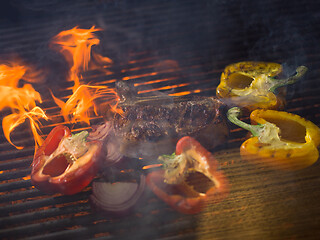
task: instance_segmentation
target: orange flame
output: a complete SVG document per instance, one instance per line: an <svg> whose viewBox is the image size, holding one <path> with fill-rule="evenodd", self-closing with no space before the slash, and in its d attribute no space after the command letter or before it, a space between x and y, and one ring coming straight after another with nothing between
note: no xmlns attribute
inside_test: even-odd
<svg viewBox="0 0 320 240"><path fill-rule="evenodd" d="M11 132L19 125L23 123L27 119L29 119L31 129L34 136L36 149L42 142L42 139L38 132L40 132L39 123L40 125L39 119L42 118L48 120L48 118L42 109L36 106L36 102L41 103L41 95L29 84L25 84L21 87L18 87L18 84L21 79L31 82L36 82L40 80L35 78L34 76L28 76L27 72L31 72L31 68L16 63L12 63L7 65L4 64L0 65L0 111L7 107L11 109L13 113L3 118L2 126L4 134L9 143L16 147L18 149L22 149L23 147L13 144L10 137Z"/></svg>
<svg viewBox="0 0 320 240"><path fill-rule="evenodd" d="M104 57L94 52L91 52L92 46L97 45L101 42L93 32L101 31L101 29L98 29L93 26L89 29L79 29L77 26L72 29L60 32L59 34L54 37L52 43L61 47L60 51L64 56L69 63L71 67L69 74L68 81L75 81L74 89L76 89L80 86L81 72L87 71L89 67L89 63L92 55L99 64L103 66L108 66L112 64L112 60L107 57Z"/></svg>
<svg viewBox="0 0 320 240"><path fill-rule="evenodd" d="M27 119L29 119L31 129L34 136L35 144L35 149L37 149L39 145L41 145L43 141L41 137L38 133L39 130L40 132L39 126L40 122L39 121L40 118L45 118L43 119L48 120L48 118L44 112L41 108L36 106L31 110L28 112L24 110L18 113L14 113L7 116L3 118L3 120L2 125L4 134L8 141L18 149L23 149L23 147L17 146L13 144L10 138L10 134L17 126L21 124Z"/></svg>
<svg viewBox="0 0 320 240"><path fill-rule="evenodd" d="M82 121L90 124L89 120L90 118L89 114L91 109L93 108L93 112L97 115L97 106L94 100L100 98L104 98L109 104L112 110L119 113L122 111L117 108L119 98L114 90L109 88L106 86L92 86L87 84L82 85L80 81L82 77L81 73L87 71L91 62L91 57L93 57L98 64L93 66L92 68L99 69L110 66L112 64L112 60L107 57L104 57L92 51L92 46L97 45L101 42L94 33L94 32L102 30L94 27L93 25L90 29L80 29L77 27L69 30L63 31L53 38L52 43L61 47L60 51L69 63L71 67L69 73L68 81L73 81L74 85L72 89L73 93L67 101L65 102L53 96L55 102L61 109L61 113L64 117L66 121L71 122Z"/></svg>
<svg viewBox="0 0 320 240"><path fill-rule="evenodd" d="M96 99L103 97L106 101L110 103L111 109L115 112L121 112L117 109L117 105L119 101L118 97L115 91L111 89L106 86L100 86L80 85L65 103L59 99L53 96L54 100L61 109L61 113L64 117L66 122L70 122L83 121L89 125L90 125L90 118L89 114L92 107L95 115L98 115L97 110L97 105L92 102Z"/></svg>

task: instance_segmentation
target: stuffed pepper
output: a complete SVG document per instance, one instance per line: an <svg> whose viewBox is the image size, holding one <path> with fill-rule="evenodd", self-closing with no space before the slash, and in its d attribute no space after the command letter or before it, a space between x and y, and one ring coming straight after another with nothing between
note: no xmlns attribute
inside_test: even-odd
<svg viewBox="0 0 320 240"><path fill-rule="evenodd" d="M102 143L97 141L86 142L86 138L89 132L84 131L77 134L73 135L68 127L61 125L59 125L52 130L40 148L36 151L32 165L31 179L34 186L46 193L55 193L57 192L68 195L79 192L90 183L97 173L99 165L99 155L101 151Z"/></svg>
<svg viewBox="0 0 320 240"><path fill-rule="evenodd" d="M218 169L218 163L212 154L208 151L198 142L194 139L188 136L180 139L177 144L175 153L169 156L165 155L159 158L161 162L163 162L164 169L152 172L147 175L147 184L157 196L174 209L182 213L189 214L194 214L199 212L205 207L208 202L216 203L225 198L228 193L228 183L222 171ZM188 175L196 172L204 175L209 182L205 190L199 191L187 181Z"/></svg>
<svg viewBox="0 0 320 240"><path fill-rule="evenodd" d="M245 141L240 147L240 151L242 158L267 165L277 169L295 170L304 168L309 166L316 162L319 156L318 147L320 143L320 128L313 123L295 114L280 111L259 109L252 112L250 116L251 122L258 125L251 125L241 121L238 117L240 114L240 109L236 107L228 110L228 119L235 124L251 132L253 136Z"/></svg>
<svg viewBox="0 0 320 240"><path fill-rule="evenodd" d="M284 91L276 92L277 89L286 85L293 84L304 75L307 70L307 68L303 66L298 67L296 70L296 74L288 78L282 79L277 78L282 71L282 67L279 63L263 62L249 62L240 62L227 66L221 76L220 84L218 86L216 90L216 94L219 98L223 98L227 103L246 108L250 110L259 109L276 109L283 108L285 101Z"/></svg>

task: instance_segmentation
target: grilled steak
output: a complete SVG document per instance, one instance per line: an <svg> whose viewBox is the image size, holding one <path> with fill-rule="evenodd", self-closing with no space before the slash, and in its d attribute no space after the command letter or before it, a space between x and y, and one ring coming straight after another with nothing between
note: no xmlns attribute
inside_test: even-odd
<svg viewBox="0 0 320 240"><path fill-rule="evenodd" d="M148 98L140 98L132 95L129 97L121 94L122 102L120 105L124 113L122 115L116 114L111 121L115 136L118 140L120 150L122 154L129 157L156 158L160 155L174 153L176 143L182 136L191 136L198 140L206 149L211 149L225 142L228 136L229 131L221 109L223 105L220 101L213 97L176 97L160 96ZM130 90L124 86L121 90Z"/></svg>
<svg viewBox="0 0 320 240"><path fill-rule="evenodd" d="M143 157L148 156L173 153L175 145L179 138L186 136L192 136L200 142L206 147L210 149L224 142L228 135L228 128L220 112L221 102L213 98L194 98L192 100L160 105L154 104L143 105L139 104L122 106L125 115L116 115L113 121L113 126L116 136L122 141L120 150L128 156Z"/></svg>

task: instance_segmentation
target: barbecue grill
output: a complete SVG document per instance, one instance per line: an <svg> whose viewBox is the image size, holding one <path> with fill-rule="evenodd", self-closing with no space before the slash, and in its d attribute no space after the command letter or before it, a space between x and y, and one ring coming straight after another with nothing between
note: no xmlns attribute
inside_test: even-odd
<svg viewBox="0 0 320 240"><path fill-rule="evenodd" d="M298 65L305 65L310 69L303 80L287 88L287 111L304 117L320 126L319 105L320 50L318 43L320 30L318 1L239 1L209 0L161 1L94 0L66 1L55 0L45 1L23 1L15 0L7 3L0 17L0 52L2 61L15 55L41 69L46 69L45 82L33 84L44 100L40 106L53 118L42 125L41 130L44 137L58 124L65 122L48 89L62 100L71 95L72 82L66 82L67 68L62 56L49 47L50 39L61 31L75 27L89 28L94 25L105 30L99 32L100 44L94 49L114 61L103 73L92 70L83 75L83 82L99 85L103 84L113 88L116 81L124 80L133 83L141 96L184 95L213 96L219 83L220 75L226 65L239 61L254 60L278 62L282 64L286 74L292 74ZM222 203L209 205L202 213L194 215L184 215L176 212L147 190L143 198L130 216L116 217L93 211L88 200L91 193L91 184L78 194L67 196L59 194L48 195L31 186L30 174L34 150L32 134L27 124L22 124L12 134L12 142L25 148L19 151L9 143L1 132L0 139L0 239L91 239L161 239L165 240L182 239L317 239L320 234L320 170L319 162L303 170L285 172L272 170L240 160L239 147L246 137L246 132L230 124L231 133L228 143L215 150L215 154L230 183L230 194ZM73 129L89 129L85 123L69 124ZM102 121L102 117L94 117L89 121L95 125ZM0 113L2 120L10 111L6 109Z"/></svg>

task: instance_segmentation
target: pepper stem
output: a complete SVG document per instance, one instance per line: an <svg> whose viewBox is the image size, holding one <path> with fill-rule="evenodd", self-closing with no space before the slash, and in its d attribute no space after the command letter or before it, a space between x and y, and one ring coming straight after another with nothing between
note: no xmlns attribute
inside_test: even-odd
<svg viewBox="0 0 320 240"><path fill-rule="evenodd" d="M68 152L74 156L76 158L78 158L82 156L88 151L88 147L86 141L86 139L89 133L86 131L82 131L82 132L75 134L74 134L70 137L65 139L63 143L66 149L68 149Z"/></svg>
<svg viewBox="0 0 320 240"><path fill-rule="evenodd" d="M273 92L274 93L277 88L291 84L295 83L297 81L304 76L308 69L308 68L304 66L300 66L296 69L296 73L293 75L285 79L278 79L270 78L275 81L275 83L271 88L270 86L269 91Z"/></svg>
<svg viewBox="0 0 320 240"><path fill-rule="evenodd" d="M88 131L81 131L81 132L74 134L72 134L72 138L74 141L85 140L87 139L85 138L87 138L89 134Z"/></svg>
<svg viewBox="0 0 320 240"><path fill-rule="evenodd" d="M263 124L259 125L251 125L246 123L242 121L238 118L240 116L241 112L240 108L236 107L232 107L234 108L229 109L227 113L227 118L233 123L244 129L245 129L251 132L253 136L259 136L260 134L260 132L263 128Z"/></svg>
<svg viewBox="0 0 320 240"><path fill-rule="evenodd" d="M164 174L164 181L169 184L174 184L181 183L184 179L188 171L188 161L184 154L177 155L174 153L171 155L163 155L158 158L162 163L163 161L163 167L165 171Z"/></svg>

